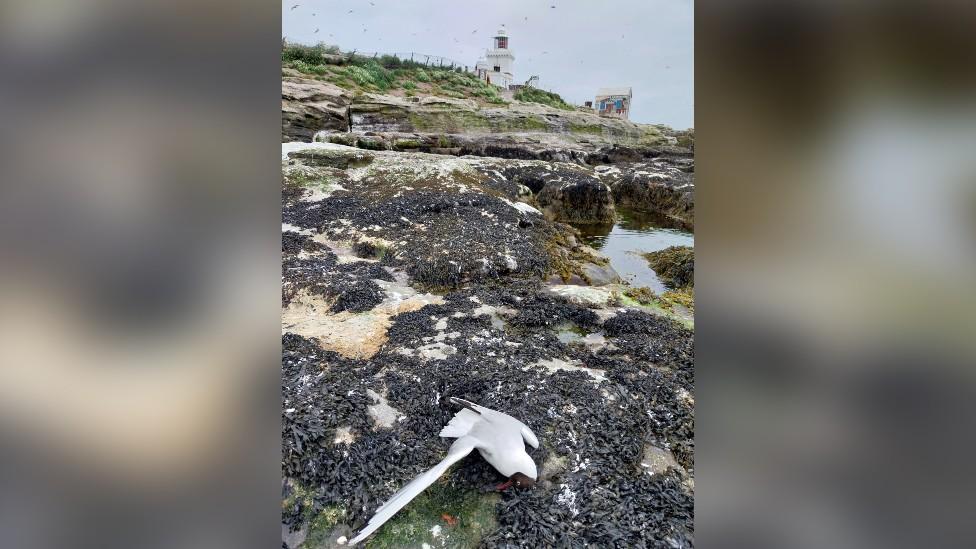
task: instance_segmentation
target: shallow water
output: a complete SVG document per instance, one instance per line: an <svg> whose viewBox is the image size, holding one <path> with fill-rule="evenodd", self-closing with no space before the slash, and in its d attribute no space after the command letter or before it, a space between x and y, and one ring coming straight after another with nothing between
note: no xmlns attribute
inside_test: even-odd
<svg viewBox="0 0 976 549"><path fill-rule="evenodd" d="M664 249L670 246L694 246L694 235L681 229L673 228L673 224L663 217L617 208L617 222L612 225L574 225L581 233L583 242L609 257L611 265L625 281L635 286L646 286L659 293L668 290L640 254Z"/></svg>

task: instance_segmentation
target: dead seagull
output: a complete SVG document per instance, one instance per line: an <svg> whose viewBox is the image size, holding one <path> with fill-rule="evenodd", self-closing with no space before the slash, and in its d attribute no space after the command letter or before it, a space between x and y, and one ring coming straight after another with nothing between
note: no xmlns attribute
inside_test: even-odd
<svg viewBox="0 0 976 549"><path fill-rule="evenodd" d="M462 399L452 397L450 401L463 407L440 432L439 436L457 439L451 446L446 457L438 464L403 487L381 506L360 533L348 543L352 546L363 540L378 529L425 489L431 485L454 464L476 449L484 459L509 480L497 488L505 489L513 485L519 488L528 488L534 485L537 478L537 467L525 449L525 443L537 449L540 442L530 428L518 420L504 413L487 408Z"/></svg>

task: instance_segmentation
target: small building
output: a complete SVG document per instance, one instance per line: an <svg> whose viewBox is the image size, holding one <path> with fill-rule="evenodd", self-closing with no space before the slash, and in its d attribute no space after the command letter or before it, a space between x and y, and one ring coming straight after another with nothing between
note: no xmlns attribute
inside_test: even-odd
<svg viewBox="0 0 976 549"><path fill-rule="evenodd" d="M514 60L514 54L509 48L509 39L505 29L501 27L493 38L493 48L486 51L484 57L477 62L476 71L480 79L507 90L514 82L513 68Z"/></svg>
<svg viewBox="0 0 976 549"><path fill-rule="evenodd" d="M488 75L491 71L491 67L488 65L487 61L484 57L480 57L475 66L475 71L479 79L483 81L487 81Z"/></svg>
<svg viewBox="0 0 976 549"><path fill-rule="evenodd" d="M629 87L615 87L613 88L600 88L596 94L594 103L595 109L599 115L623 119L628 121L632 97L632 89Z"/></svg>

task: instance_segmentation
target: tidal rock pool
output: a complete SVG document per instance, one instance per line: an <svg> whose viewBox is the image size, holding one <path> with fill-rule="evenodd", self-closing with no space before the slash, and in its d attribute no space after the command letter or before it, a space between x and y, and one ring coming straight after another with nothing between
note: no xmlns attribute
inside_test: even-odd
<svg viewBox="0 0 976 549"><path fill-rule="evenodd" d="M694 246L694 234L675 228L673 223L661 216L633 211L618 207L616 223L606 225L574 225L581 233L583 243L601 252L609 258L611 265L625 281L634 286L646 286L659 293L668 290L648 264L641 254L664 249L670 246Z"/></svg>

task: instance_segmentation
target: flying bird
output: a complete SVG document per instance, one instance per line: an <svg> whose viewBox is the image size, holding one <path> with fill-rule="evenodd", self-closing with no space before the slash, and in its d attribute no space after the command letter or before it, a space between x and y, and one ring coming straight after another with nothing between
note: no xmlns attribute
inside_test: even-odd
<svg viewBox="0 0 976 549"><path fill-rule="evenodd" d="M497 488L502 490L514 485L518 488L530 488L535 484L538 475L535 463L525 450L524 443L538 449L539 441L530 428L520 421L504 413L489 409L462 399L452 397L450 401L463 407L440 432L440 437L456 439L442 461L404 486L377 510L375 514L355 538L349 541L350 546L357 544L378 529L424 490L430 486L452 466L476 449L486 461L509 480Z"/></svg>
<svg viewBox="0 0 976 549"><path fill-rule="evenodd" d="M314 32L313 33L313 34L317 34L319 32L319 28L316 28Z"/></svg>
<svg viewBox="0 0 976 549"><path fill-rule="evenodd" d="M293 10L297 8L301 4L297 4L293 5L290 9L291 10Z"/></svg>
<svg viewBox="0 0 976 549"><path fill-rule="evenodd" d="M475 30L473 30L471 34L473 34L477 33L477 29Z"/></svg>
<svg viewBox="0 0 976 549"><path fill-rule="evenodd" d="M348 11L347 14L350 14L354 12L355 11L351 9L351 10Z"/></svg>

